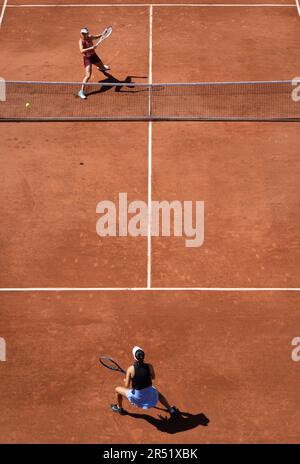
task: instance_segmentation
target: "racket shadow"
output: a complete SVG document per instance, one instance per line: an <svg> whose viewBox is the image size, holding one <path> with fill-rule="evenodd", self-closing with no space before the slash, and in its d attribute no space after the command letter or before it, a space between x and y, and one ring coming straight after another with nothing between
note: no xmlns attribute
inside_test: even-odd
<svg viewBox="0 0 300 464"><path fill-rule="evenodd" d="M165 416L159 415L158 418L145 414L133 413L126 411L125 415L129 416L135 419L140 419L144 420L153 426L162 433L173 434L193 429L199 426L208 426L210 420L206 417L204 413L194 414L189 413L180 411L176 418L172 418ZM159 409L167 413L166 409L156 408L154 409Z"/></svg>

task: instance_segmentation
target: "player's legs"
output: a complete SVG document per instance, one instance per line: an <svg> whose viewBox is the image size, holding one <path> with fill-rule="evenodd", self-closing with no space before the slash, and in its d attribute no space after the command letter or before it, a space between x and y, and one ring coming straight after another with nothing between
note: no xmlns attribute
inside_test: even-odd
<svg viewBox="0 0 300 464"><path fill-rule="evenodd" d="M165 397L162 393L158 392L158 399L161 404L168 410L171 415L171 417L175 417L179 412L177 408L175 406L171 406Z"/></svg>
<svg viewBox="0 0 300 464"><path fill-rule="evenodd" d="M127 395L127 389L124 387L116 387L115 389L117 401L118 406L121 408L122 408L123 401L123 397L126 397Z"/></svg>
<svg viewBox="0 0 300 464"><path fill-rule="evenodd" d="M98 61L94 63L94 64L99 71L104 72L110 69L108 65L103 64L102 60L98 57Z"/></svg>
<svg viewBox="0 0 300 464"><path fill-rule="evenodd" d="M159 392L158 393L158 399L163 406L169 410L171 407L164 395Z"/></svg>
<svg viewBox="0 0 300 464"><path fill-rule="evenodd" d="M82 82L81 90L80 91L78 95L82 98L85 99L86 97L84 93L84 89L85 85L89 80L92 74L92 65L90 64L85 67L85 76Z"/></svg>
<svg viewBox="0 0 300 464"><path fill-rule="evenodd" d="M127 389L124 387L116 387L115 390L117 403L111 405L111 409L115 412L116 412L123 415L124 411L122 407L123 401L123 397L127 397Z"/></svg>

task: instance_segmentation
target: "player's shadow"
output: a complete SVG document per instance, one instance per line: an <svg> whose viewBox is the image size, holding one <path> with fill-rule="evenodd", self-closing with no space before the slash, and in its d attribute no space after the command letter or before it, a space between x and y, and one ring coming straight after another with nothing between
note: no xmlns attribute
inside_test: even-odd
<svg viewBox="0 0 300 464"><path fill-rule="evenodd" d="M195 414L180 411L180 412L175 418L165 417L161 415L156 418L146 414L133 413L126 411L125 415L132 417L136 419L142 419L146 421L152 425L161 432L170 434L174 434L185 431L193 429L199 426L208 426L210 421L203 413Z"/></svg>
<svg viewBox="0 0 300 464"><path fill-rule="evenodd" d="M87 97L88 96L96 94L100 94L114 89L115 92L120 93L129 93L148 92L148 90L145 83L145 88L140 87L136 88L135 83L133 79L139 78L137 79L146 79L148 76L137 76L129 75L123 80L118 79L111 74L106 71L101 72L107 77L99 82L100 88L90 92L86 92Z"/></svg>

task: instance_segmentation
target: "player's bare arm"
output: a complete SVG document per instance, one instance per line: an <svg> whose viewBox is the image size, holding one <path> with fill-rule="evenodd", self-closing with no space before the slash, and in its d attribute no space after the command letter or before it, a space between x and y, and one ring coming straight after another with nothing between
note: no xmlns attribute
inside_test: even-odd
<svg viewBox="0 0 300 464"><path fill-rule="evenodd" d="M129 388L131 383L131 380L134 374L133 369L134 369L133 366L130 366L127 370L125 379L124 380L125 388Z"/></svg>
<svg viewBox="0 0 300 464"><path fill-rule="evenodd" d="M156 379L155 378L155 372L153 367L150 363L149 366L149 367L152 380Z"/></svg>
<svg viewBox="0 0 300 464"><path fill-rule="evenodd" d="M98 39L102 37L102 33L98 35L92 35L90 36L92 40L94 40Z"/></svg>
<svg viewBox="0 0 300 464"><path fill-rule="evenodd" d="M93 50L98 46L96 45L94 45L88 48L84 48L83 46L83 42L81 38L79 41L79 46L81 54L82 53L84 53L88 51Z"/></svg>

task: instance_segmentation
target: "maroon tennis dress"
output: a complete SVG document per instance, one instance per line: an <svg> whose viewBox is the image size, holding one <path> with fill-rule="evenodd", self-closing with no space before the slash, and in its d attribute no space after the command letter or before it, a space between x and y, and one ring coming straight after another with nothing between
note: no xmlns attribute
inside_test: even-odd
<svg viewBox="0 0 300 464"><path fill-rule="evenodd" d="M86 67L93 64L101 63L101 61L97 54L96 54L94 50L89 50L84 53L83 56L84 67ZM93 46L93 42L91 38L86 39L88 40L82 40L83 48L89 48Z"/></svg>

